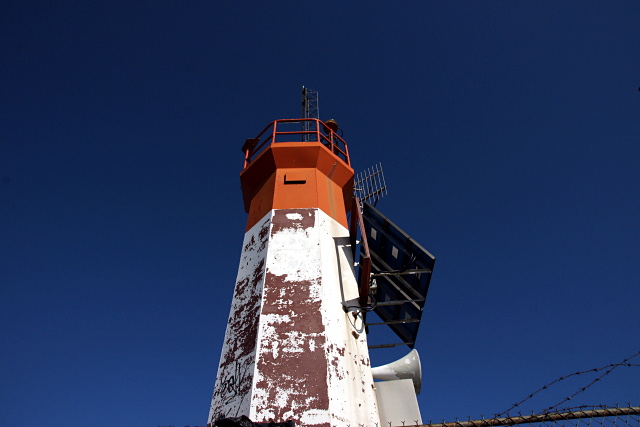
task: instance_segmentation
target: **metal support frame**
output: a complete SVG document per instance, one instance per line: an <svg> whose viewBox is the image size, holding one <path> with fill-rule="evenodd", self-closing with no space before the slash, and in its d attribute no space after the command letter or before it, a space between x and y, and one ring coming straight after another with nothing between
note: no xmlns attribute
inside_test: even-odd
<svg viewBox="0 0 640 427"><path fill-rule="evenodd" d="M408 345L412 346L416 343L414 342L403 342L399 343L382 344L374 345L369 345L368 348L371 349L390 348L391 348L404 345Z"/></svg>
<svg viewBox="0 0 640 427"><path fill-rule="evenodd" d="M312 118L319 119L319 107L318 92L314 90L302 86L302 108L303 118Z"/></svg>
<svg viewBox="0 0 640 427"><path fill-rule="evenodd" d="M352 252L355 261L356 255L356 239L358 227L361 235L362 261L360 266L361 272L359 287L359 294L360 296L359 303L361 307L368 307L371 276L371 260L366 233L364 227L364 223L360 207L360 203L357 197L353 197L352 201L352 205L350 229L350 233Z"/></svg>

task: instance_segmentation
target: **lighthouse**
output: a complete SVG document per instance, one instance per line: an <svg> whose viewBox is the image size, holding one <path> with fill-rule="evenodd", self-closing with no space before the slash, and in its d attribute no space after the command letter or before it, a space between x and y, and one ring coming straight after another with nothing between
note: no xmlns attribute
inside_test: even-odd
<svg viewBox="0 0 640 427"><path fill-rule="evenodd" d="M269 124L256 138L248 139L243 146L244 163L240 176L245 209L248 216L236 282L208 418L209 425L222 418L246 416L255 422L284 421L291 420L298 426L378 426L380 421L368 350L363 311L356 308L365 302L356 279L347 213L352 208L354 175L346 142L336 133L336 122L307 118L292 120L277 120Z"/></svg>

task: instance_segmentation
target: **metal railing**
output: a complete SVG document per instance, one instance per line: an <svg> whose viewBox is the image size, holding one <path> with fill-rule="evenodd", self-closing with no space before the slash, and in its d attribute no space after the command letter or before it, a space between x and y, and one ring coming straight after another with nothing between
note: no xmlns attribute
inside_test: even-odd
<svg viewBox="0 0 640 427"><path fill-rule="evenodd" d="M348 149L346 142L319 119L310 118L308 119L283 119L272 122L268 125L254 138L246 140L242 148L245 155L244 162L244 169L248 166L253 159L269 146L274 143L290 142L311 143L322 143L327 149L333 153L348 165L350 165Z"/></svg>

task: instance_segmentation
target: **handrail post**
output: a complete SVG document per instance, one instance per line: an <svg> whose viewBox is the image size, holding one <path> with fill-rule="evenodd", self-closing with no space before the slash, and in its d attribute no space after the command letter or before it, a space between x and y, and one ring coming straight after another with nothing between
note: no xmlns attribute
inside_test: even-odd
<svg viewBox="0 0 640 427"><path fill-rule="evenodd" d="M359 209L359 202L355 195L352 199L351 215L349 233L350 231L350 240L352 252L352 256L355 263L356 250L357 238L356 240L357 230L358 216L357 209Z"/></svg>
<svg viewBox="0 0 640 427"><path fill-rule="evenodd" d="M273 128L272 132L271 141L269 145L275 143L276 139L276 129L278 120L277 122L277 120L273 122Z"/></svg>
<svg viewBox="0 0 640 427"><path fill-rule="evenodd" d="M331 151L335 154L337 155L338 154L338 150L337 152L336 147L334 141L334 133L330 128L330 130L329 134L330 138Z"/></svg>

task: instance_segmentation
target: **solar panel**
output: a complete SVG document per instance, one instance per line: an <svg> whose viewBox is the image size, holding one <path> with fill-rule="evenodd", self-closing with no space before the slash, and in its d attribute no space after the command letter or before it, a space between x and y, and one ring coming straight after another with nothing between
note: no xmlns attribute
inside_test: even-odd
<svg viewBox="0 0 640 427"><path fill-rule="evenodd" d="M405 344L413 349L419 326L436 257L431 254L369 203L363 202L362 216L371 260L371 266L373 310L383 322L366 323L368 326L387 324ZM364 259L364 245L361 245L361 266ZM389 347L397 344L370 346L373 347Z"/></svg>

